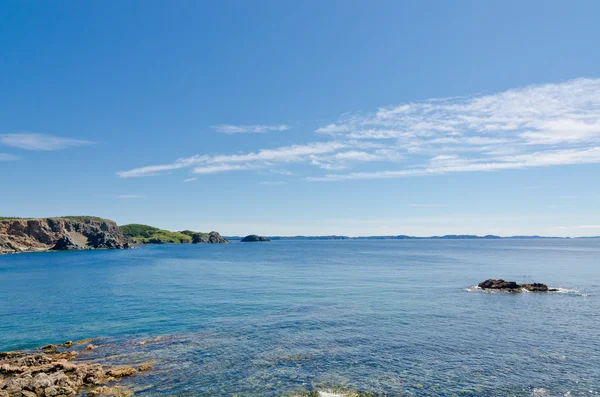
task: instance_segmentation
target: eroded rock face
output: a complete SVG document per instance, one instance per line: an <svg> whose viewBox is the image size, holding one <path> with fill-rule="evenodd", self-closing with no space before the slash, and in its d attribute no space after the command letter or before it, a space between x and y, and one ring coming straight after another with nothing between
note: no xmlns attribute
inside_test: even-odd
<svg viewBox="0 0 600 397"><path fill-rule="evenodd" d="M0 354L0 397L52 397L80 395L82 388L91 389L89 395L101 395L115 387L103 386L124 377L135 375L138 371L132 366L105 366L98 364L70 362L77 357L78 353L70 350L73 343L53 346L65 348L60 351L44 348L42 353L5 352Z"/></svg>
<svg viewBox="0 0 600 397"><path fill-rule="evenodd" d="M8 253L34 251L63 250L92 249L116 249L129 247L128 241L123 235L116 223L98 218L88 217L82 217L77 219L61 218L27 219L0 220L0 253Z"/></svg>
<svg viewBox="0 0 600 397"><path fill-rule="evenodd" d="M489 279L482 282L478 285L481 289L488 290L497 290L513 292L520 292L526 290L532 292L552 292L557 290L555 289L551 289L546 285L541 283L523 284L520 285L513 281L507 281L500 279Z"/></svg>

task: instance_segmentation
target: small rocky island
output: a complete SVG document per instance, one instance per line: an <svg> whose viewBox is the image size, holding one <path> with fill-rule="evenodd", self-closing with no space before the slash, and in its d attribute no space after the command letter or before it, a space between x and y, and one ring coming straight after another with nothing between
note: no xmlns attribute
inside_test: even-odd
<svg viewBox="0 0 600 397"><path fill-rule="evenodd" d="M126 397L134 395L132 391L121 387L115 384L121 378L134 375L141 371L147 371L153 368L147 363L141 363L135 366L109 366L86 362L74 362L77 358L98 347L87 343L90 341L69 342L59 345L48 345L34 351L28 352L19 351L11 352L0 352L0 397L62 397L80 395L84 391L86 396L113 396Z"/></svg>
<svg viewBox="0 0 600 397"><path fill-rule="evenodd" d="M267 238L262 236L254 235L248 235L241 240L241 242L269 242L271 241Z"/></svg>
<svg viewBox="0 0 600 397"><path fill-rule="evenodd" d="M129 247L129 242L115 222L97 217L81 216L70 217L27 219L0 219L0 253L34 252L57 250L121 249Z"/></svg>
<svg viewBox="0 0 600 397"><path fill-rule="evenodd" d="M507 281L500 279L488 279L478 284L478 287L484 290L491 290L511 292L521 292L525 291L534 292L554 292L558 290L556 289L550 288L546 285L541 283L523 284L519 284L513 281Z"/></svg>

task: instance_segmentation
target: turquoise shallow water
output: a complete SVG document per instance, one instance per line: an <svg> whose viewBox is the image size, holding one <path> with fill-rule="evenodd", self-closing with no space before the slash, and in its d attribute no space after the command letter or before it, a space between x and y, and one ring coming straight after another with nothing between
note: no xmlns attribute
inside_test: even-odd
<svg viewBox="0 0 600 397"><path fill-rule="evenodd" d="M23 254L0 257L0 351L100 336L102 347L90 354L89 359L129 363L156 359L155 370L126 382L136 381L137 396L277 396L336 387L384 395L469 396L594 395L600 393L600 240L380 241L282 241L258 244L148 246L136 250ZM514 294L471 292L464 289L489 277L519 281L539 281L565 289L560 294Z"/></svg>

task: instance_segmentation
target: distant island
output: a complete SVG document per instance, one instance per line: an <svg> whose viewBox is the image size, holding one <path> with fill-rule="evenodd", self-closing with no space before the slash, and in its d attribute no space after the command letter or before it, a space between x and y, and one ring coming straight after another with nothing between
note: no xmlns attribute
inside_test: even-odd
<svg viewBox="0 0 600 397"><path fill-rule="evenodd" d="M249 235L239 240L242 242L270 242L270 239L262 236L254 235Z"/></svg>
<svg viewBox="0 0 600 397"><path fill-rule="evenodd" d="M34 252L76 250L111 249L121 249L128 248L133 244L166 244L170 243L211 244L217 244L230 243L217 232L204 233L187 230L179 232L173 232L146 225L134 224L119 226L112 220L91 216L64 216L47 218L18 218L0 217L0 254L24 252Z"/></svg>
<svg viewBox="0 0 600 397"><path fill-rule="evenodd" d="M251 235L244 237L237 236L225 237L214 231L206 233L188 230L170 231L143 224L130 224L119 226L112 220L91 216L62 216L64 217L33 218L0 217L0 254L23 252L34 252L68 250L115 249L129 248L133 244L225 244L231 241L250 242L301 240L424 240L428 239L453 240L488 240L511 239L571 239L571 237L515 236L503 237L495 235L450 235L423 237L405 235L352 237L335 235L323 236L267 236ZM600 238L600 237L575 237L575 239L583 239Z"/></svg>
<svg viewBox="0 0 600 397"><path fill-rule="evenodd" d="M491 235L480 236L474 235L455 235L427 236L423 237L419 236L400 235L378 236L359 236L355 237L335 235L321 236L267 236L266 238L272 241L307 240L429 240L433 239L450 240L489 240L512 239L589 239L600 238L600 236L578 237L558 237L533 235L529 236L523 235L501 237L503 236ZM230 241L240 241L244 238L240 236L225 236Z"/></svg>

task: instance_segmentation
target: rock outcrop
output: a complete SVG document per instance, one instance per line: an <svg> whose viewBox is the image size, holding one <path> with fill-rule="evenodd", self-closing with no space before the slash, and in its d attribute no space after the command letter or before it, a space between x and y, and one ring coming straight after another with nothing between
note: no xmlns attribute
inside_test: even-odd
<svg viewBox="0 0 600 397"><path fill-rule="evenodd" d="M269 242L271 241L267 238L262 236L254 235L248 235L241 240L241 242Z"/></svg>
<svg viewBox="0 0 600 397"><path fill-rule="evenodd" d="M62 345L50 345L54 349L42 348L43 352L4 352L0 353L0 397L52 397L81 395L82 390L87 390L87 395L111 395L132 396L133 392L113 385L108 386L121 378L137 374L139 370L148 370L152 368L146 365L137 369L131 366L107 366L86 362L77 363L71 361L78 357L79 352L71 350L73 343L67 343ZM60 352L55 348L61 348Z"/></svg>
<svg viewBox="0 0 600 397"><path fill-rule="evenodd" d="M512 292L521 292L525 290L532 292L554 292L558 290L552 289L546 285L541 283L523 284L519 284L513 281L507 281L500 279L488 279L478 284L478 287L484 290L494 290Z"/></svg>
<svg viewBox="0 0 600 397"><path fill-rule="evenodd" d="M17 219L0 220L0 253L30 252L54 250L116 249L129 248L129 242L115 222L99 218L89 217L65 218Z"/></svg>
<svg viewBox="0 0 600 397"><path fill-rule="evenodd" d="M192 244L222 244L229 243L229 241L221 236L218 232L213 231L209 233L196 233L192 235Z"/></svg>

